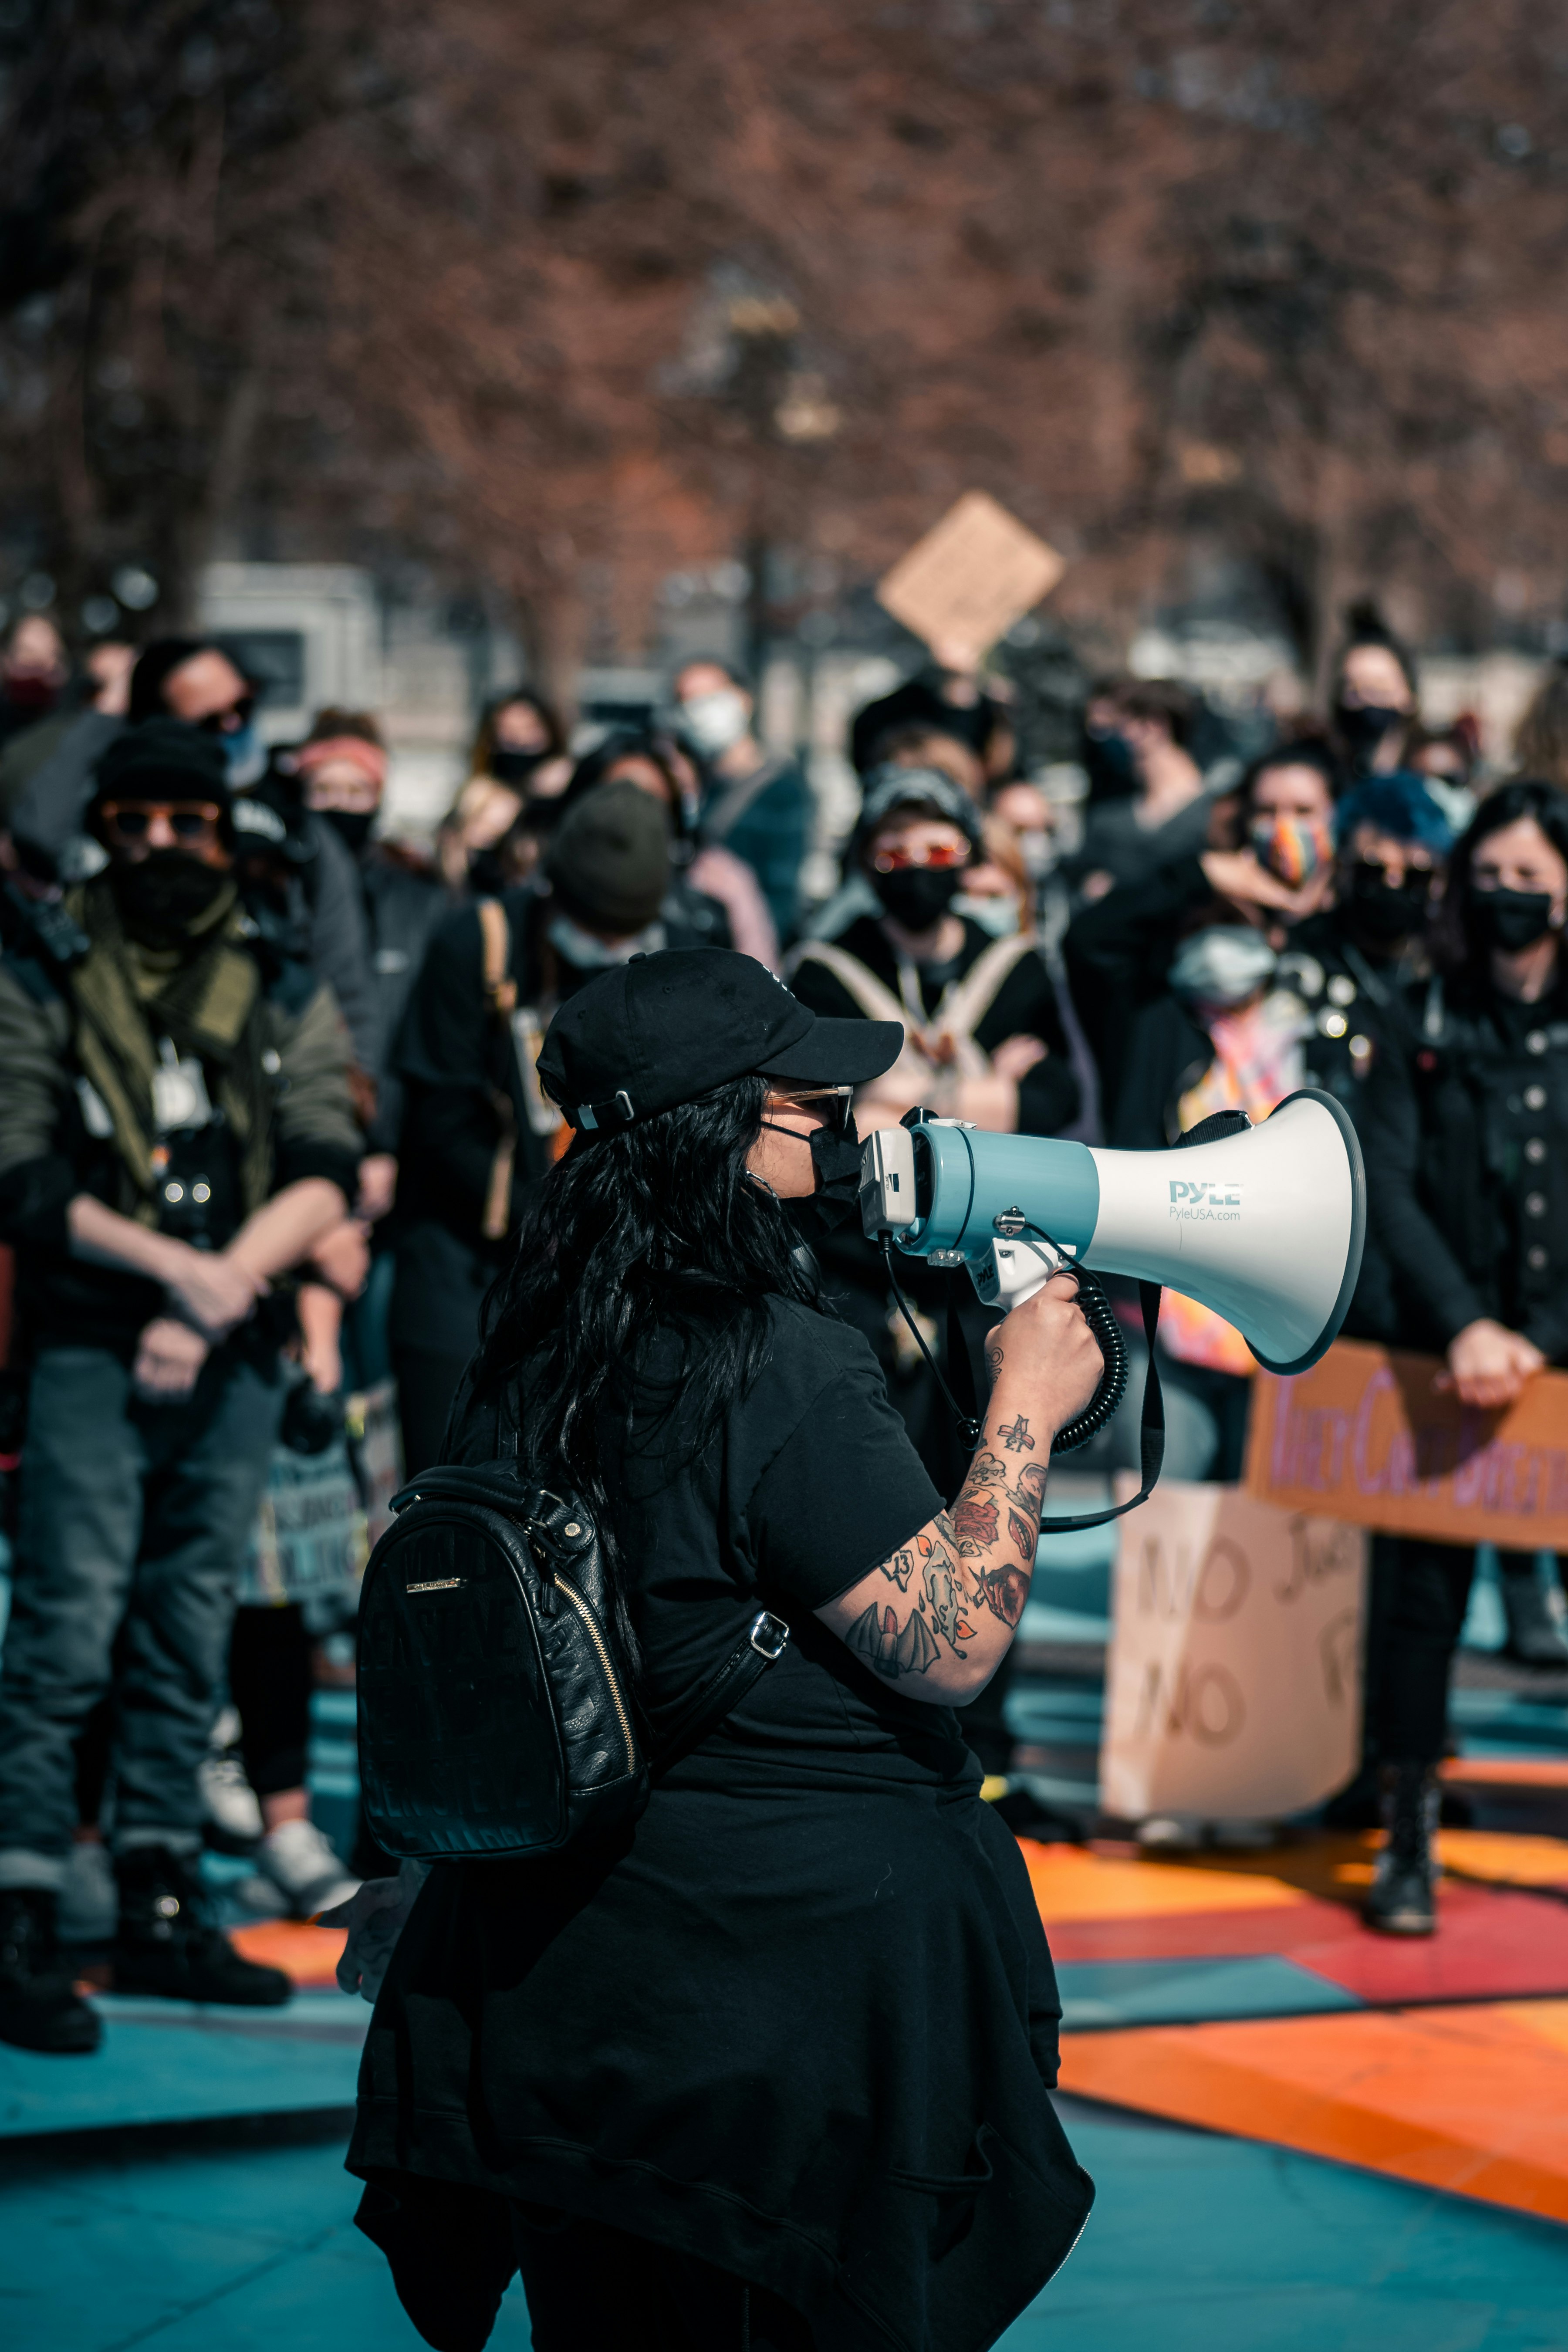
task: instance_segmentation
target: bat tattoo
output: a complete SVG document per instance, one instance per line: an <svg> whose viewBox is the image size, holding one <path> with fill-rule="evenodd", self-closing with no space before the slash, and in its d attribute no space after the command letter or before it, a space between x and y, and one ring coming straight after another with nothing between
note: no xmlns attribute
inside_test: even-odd
<svg viewBox="0 0 1568 2352"><path fill-rule="evenodd" d="M849 1629L846 1637L847 1645L889 1679L897 1679L900 1675L926 1674L941 1654L922 1615L914 1612L900 1633L892 1606L889 1605L879 1613L875 1604L869 1606Z"/></svg>

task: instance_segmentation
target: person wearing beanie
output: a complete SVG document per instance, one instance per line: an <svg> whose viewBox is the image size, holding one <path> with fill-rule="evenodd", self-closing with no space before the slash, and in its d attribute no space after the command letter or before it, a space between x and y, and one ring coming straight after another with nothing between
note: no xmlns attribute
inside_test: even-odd
<svg viewBox="0 0 1568 2352"><path fill-rule="evenodd" d="M436 1460L452 1397L478 1339L479 1304L503 1262L527 1196L570 1138L559 1110L540 1089L534 1066L552 1013L597 971L626 964L635 955L710 943L669 901L672 868L669 817L660 803L632 782L612 782L587 791L564 814L552 840L542 877L458 908L436 928L395 1039L391 1062L405 1093L399 1164L397 1266L389 1326L409 1475Z"/></svg>
<svg viewBox="0 0 1568 2352"><path fill-rule="evenodd" d="M113 1691L113 1860L121 1906L113 1962L118 1990L249 2005L286 2000L288 1979L242 1959L206 1918L198 1871L202 1812L196 1780L218 1698L240 1562L282 1411L276 1279L306 1262L346 1215L359 1158L342 1018L324 988L279 987L237 896L235 805L226 752L214 734L161 718L118 737L93 777L86 816L108 862L0 959L0 1238L16 1252L31 1365L11 1617L0 1666L0 2040L58 2054L92 2050L101 2029L56 1949L57 1902L77 1823L76 1747L90 1713Z"/></svg>

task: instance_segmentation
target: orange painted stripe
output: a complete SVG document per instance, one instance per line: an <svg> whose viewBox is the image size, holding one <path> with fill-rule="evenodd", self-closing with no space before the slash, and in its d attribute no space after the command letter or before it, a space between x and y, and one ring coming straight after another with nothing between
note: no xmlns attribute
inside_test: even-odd
<svg viewBox="0 0 1568 2352"><path fill-rule="evenodd" d="M1568 2223L1568 2001L1515 2002L1495 2010L1436 2010L1063 2036L1063 2090L1254 2139L1281 2145Z"/></svg>
<svg viewBox="0 0 1568 2352"><path fill-rule="evenodd" d="M251 1962L282 1969L300 1989L335 1988L335 1968L347 1942L346 1932L295 1921L277 1920L242 1927L231 1932L230 1942Z"/></svg>
<svg viewBox="0 0 1568 2352"><path fill-rule="evenodd" d="M1478 1786L1488 1785L1551 1789L1568 1787L1568 1759L1517 1758L1467 1759L1462 1757L1446 1759L1441 1769L1445 1781Z"/></svg>
<svg viewBox="0 0 1568 2352"><path fill-rule="evenodd" d="M1201 1869L1163 1860L1110 1859L1070 1846L1046 1846L1023 1839L1020 1843L1042 1918L1046 1922L1135 1917L1161 1914L1265 1909L1294 1906L1307 1899L1298 1889L1273 1876L1217 1867Z"/></svg>

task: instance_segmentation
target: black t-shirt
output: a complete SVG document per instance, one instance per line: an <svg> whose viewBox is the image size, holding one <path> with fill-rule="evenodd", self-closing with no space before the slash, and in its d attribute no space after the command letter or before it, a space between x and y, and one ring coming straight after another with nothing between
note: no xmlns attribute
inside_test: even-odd
<svg viewBox="0 0 1568 2352"><path fill-rule="evenodd" d="M903 1747L911 1730L943 1743L957 1738L949 1711L903 1698L869 1674L812 1613L898 1549L944 1507L888 1400L882 1375L864 1338L837 1320L782 1298L770 1301L771 1345L767 1362L749 1391L736 1398L707 1449L696 1454L681 1365L705 1334L661 1333L637 1385L629 1444L607 1415L604 1465L632 1620L645 1655L638 1694L655 1739L697 1687L721 1664L758 1608L770 1608L791 1622L792 1643L723 1726L730 1744L759 1750L842 1752ZM464 1461L493 1458L497 1444L494 1404L463 1415L454 1453Z"/></svg>

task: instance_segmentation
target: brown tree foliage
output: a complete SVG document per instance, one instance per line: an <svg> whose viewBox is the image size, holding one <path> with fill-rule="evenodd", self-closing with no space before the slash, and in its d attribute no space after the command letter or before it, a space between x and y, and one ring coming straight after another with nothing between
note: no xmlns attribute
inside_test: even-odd
<svg viewBox="0 0 1568 2352"><path fill-rule="evenodd" d="M259 552L416 555L509 601L548 656L569 659L593 623L633 646L662 573L758 541L795 551L804 597L871 576L968 486L987 487L1072 559L1056 609L1117 626L1241 569L1310 650L1348 590L1374 580L1417 632L1469 643L1540 627L1562 604L1568 515L1568 320L1555 294L1568 218L1568 29L1546 0L1323 0L1310 12L1281 0L445 0L437 11L402 0L147 0L134 12L79 0L10 0L29 32L0 163L12 259L0 289L12 457L0 491L49 565L78 584L133 552L178 581L225 530Z"/></svg>

